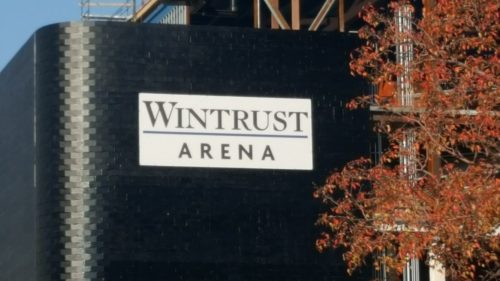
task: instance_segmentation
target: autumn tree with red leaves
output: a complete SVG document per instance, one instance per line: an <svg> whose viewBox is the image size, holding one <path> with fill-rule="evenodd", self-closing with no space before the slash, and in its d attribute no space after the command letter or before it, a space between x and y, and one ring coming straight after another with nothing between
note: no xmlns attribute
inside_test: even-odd
<svg viewBox="0 0 500 281"><path fill-rule="evenodd" d="M500 143L499 48L500 6L499 1L483 0L438 0L433 7L412 18L410 31L401 30L393 15L404 8L416 13L409 1L394 1L385 11L369 6L360 14L367 23L358 34L366 43L353 53L350 67L353 74L363 76L380 89L374 96L357 98L348 105L352 108L369 105L376 121L376 132L383 135L387 145L377 161L366 158L354 160L328 177L324 185L317 189L313 195L329 207L319 217L318 222L325 230L316 243L319 250L331 248L344 248L349 271L362 266L369 257L377 268L384 266L400 273L410 257L429 261L430 257L444 265L447 275L453 280L499 280L500 222ZM411 56L409 63L398 61L398 48L406 43ZM410 99L406 101L400 96L405 90ZM410 89L400 89L406 82Z"/></svg>

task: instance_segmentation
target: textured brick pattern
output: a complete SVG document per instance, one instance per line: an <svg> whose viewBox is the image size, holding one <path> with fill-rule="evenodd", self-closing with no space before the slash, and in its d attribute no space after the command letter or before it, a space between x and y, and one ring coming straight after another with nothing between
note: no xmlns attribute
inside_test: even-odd
<svg viewBox="0 0 500 281"><path fill-rule="evenodd" d="M347 70L348 49L356 42L352 38L337 34L222 28L100 23L51 25L36 33L36 55L36 98L37 276L39 281L70 280L183 280L187 281L258 280L347 280L342 259L335 253L320 255L314 249L314 239L318 232L313 225L319 207L311 197L314 182L321 183L328 172L356 155L367 152L369 126L366 113L345 112L345 101L362 90L363 85L349 77ZM311 97L313 102L314 172L296 171L147 167L138 166L138 120L137 105L139 92L145 92L284 97ZM366 280L366 276L357 276L351 280Z"/></svg>
<svg viewBox="0 0 500 281"><path fill-rule="evenodd" d="M62 70L60 78L62 89L59 98L60 102L59 109L60 114L59 147L63 148L60 154L60 179L62 200L60 202L63 211L61 228L63 232L62 267L61 280L73 281L96 280L99 272L98 265L101 259L96 249L98 242L100 229L97 227L99 207L96 203L97 191L92 178L95 172L92 161L95 156L92 151L93 135L91 128L95 119L90 109L91 101L95 94L91 85L93 79L90 53L93 48L90 38L92 34L87 26L71 25L62 29L61 48L61 57L65 58L62 64Z"/></svg>

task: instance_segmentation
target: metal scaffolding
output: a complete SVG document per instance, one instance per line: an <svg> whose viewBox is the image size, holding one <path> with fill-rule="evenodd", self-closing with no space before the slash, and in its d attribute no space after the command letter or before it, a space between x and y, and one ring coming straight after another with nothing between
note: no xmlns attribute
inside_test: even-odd
<svg viewBox="0 0 500 281"><path fill-rule="evenodd" d="M81 14L81 19L84 21L92 20L113 21L127 21L135 14L136 8L136 0L80 0Z"/></svg>
<svg viewBox="0 0 500 281"><path fill-rule="evenodd" d="M397 64L403 68L403 72L397 78L397 92L400 106L413 106L414 96L410 79L411 67L411 63L413 59L413 45L411 37L412 25L412 19L413 15L411 7L408 5L403 5L397 9L395 17L396 33L396 50Z"/></svg>
<svg viewBox="0 0 500 281"><path fill-rule="evenodd" d="M222 25L227 25L290 30L328 31L337 30L341 32L350 31L350 22L357 18L357 14L365 4L374 0L354 0L348 1L340 0L217 0L84 0L79 0L81 8L81 20L86 21L124 21L171 24Z"/></svg>
<svg viewBox="0 0 500 281"><path fill-rule="evenodd" d="M406 107L414 107L414 99L413 90L410 78L412 64L414 55L412 37L411 39L413 14L410 5L403 5L396 10L395 18L396 32L396 56L397 64L403 67L403 71L397 78L397 91L399 106ZM408 180L410 187L414 187L417 179L417 152L415 147L416 141L415 131L411 128L404 129L403 139L400 143L400 163L402 167L402 176ZM420 263L418 259L414 258L410 258L407 263L403 271L403 281L420 281Z"/></svg>

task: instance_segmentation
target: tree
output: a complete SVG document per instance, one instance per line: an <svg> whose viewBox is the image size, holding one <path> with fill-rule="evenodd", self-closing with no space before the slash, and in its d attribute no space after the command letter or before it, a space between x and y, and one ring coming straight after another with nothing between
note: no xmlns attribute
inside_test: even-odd
<svg viewBox="0 0 500 281"><path fill-rule="evenodd" d="M404 9L415 12L409 1L391 2L386 10L368 7L360 14L367 23L359 32L359 36L367 43L353 52L350 67L353 74L365 77L380 89L373 97L359 97L349 103L350 109L369 105L377 120L376 129L388 143L377 162L367 158L356 159L330 175L313 195L327 205L328 209L319 216L318 223L326 228L316 243L318 250L341 247L346 249L344 256L350 272L360 266L370 257L376 267L384 265L400 273L409 258L432 258L442 263L453 280L498 280L500 276L499 255L500 215L500 150L500 97L498 92L499 72L499 2L488 0L438 0L436 4L412 21L410 30L402 30L393 16ZM411 59L405 62L400 60L401 50L409 52ZM410 102L404 100L401 94L410 94ZM388 95L386 90L394 88L393 95Z"/></svg>

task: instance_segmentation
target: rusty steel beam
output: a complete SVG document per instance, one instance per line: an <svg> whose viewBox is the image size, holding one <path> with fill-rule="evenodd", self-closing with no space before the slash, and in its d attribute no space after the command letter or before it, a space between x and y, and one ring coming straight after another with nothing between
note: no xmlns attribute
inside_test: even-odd
<svg viewBox="0 0 500 281"><path fill-rule="evenodd" d="M345 32L345 16L344 12L345 9L344 4L344 0L340 0L339 3L339 7L338 11L339 15L339 31L341 32Z"/></svg>
<svg viewBox="0 0 500 281"><path fill-rule="evenodd" d="M277 21L273 15L271 15L271 29L278 29L280 27ZM279 0L270 0L270 2L273 7L279 11L280 7L279 9L280 5Z"/></svg>
<svg viewBox="0 0 500 281"><path fill-rule="evenodd" d="M253 20L254 18L253 24L254 22L254 28L256 28L260 29L261 27L261 0L253 0L253 7L254 11L253 16L254 14Z"/></svg>
<svg viewBox="0 0 500 281"><path fill-rule="evenodd" d="M291 4L292 24L292 29L295 30L300 30L300 0L291 0Z"/></svg>
<svg viewBox="0 0 500 281"><path fill-rule="evenodd" d="M185 11L185 23L186 25L190 25L191 23L191 7L187 5Z"/></svg>
<svg viewBox="0 0 500 281"><path fill-rule="evenodd" d="M322 7L315 18L308 30L311 31L317 31L317 30L330 10L335 2L335 0L325 0L325 1Z"/></svg>
<svg viewBox="0 0 500 281"><path fill-rule="evenodd" d="M144 4L132 17L130 21L135 22L139 22L143 20L145 18L152 12L153 12L156 7L164 1L162 0L150 0Z"/></svg>
<svg viewBox="0 0 500 281"><path fill-rule="evenodd" d="M285 19L277 6L273 5L276 2L272 0L263 0L265 4L266 4L272 15L272 16L276 21L281 29L285 30L289 30L291 28L290 27L288 23Z"/></svg>
<svg viewBox="0 0 500 281"><path fill-rule="evenodd" d="M365 5L370 4L376 2L376 0L355 0L349 5L344 6L349 8L344 9L344 18L345 30L347 31L349 22L355 19L359 19L358 14ZM336 17L325 17L325 23L328 19L328 24L322 29L327 31L335 30L339 30L340 26L339 27L340 22L338 16ZM310 25L312 19L308 22L303 19L302 24Z"/></svg>

